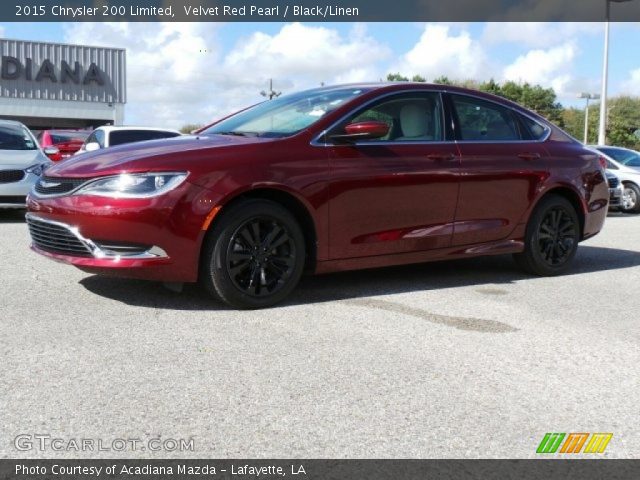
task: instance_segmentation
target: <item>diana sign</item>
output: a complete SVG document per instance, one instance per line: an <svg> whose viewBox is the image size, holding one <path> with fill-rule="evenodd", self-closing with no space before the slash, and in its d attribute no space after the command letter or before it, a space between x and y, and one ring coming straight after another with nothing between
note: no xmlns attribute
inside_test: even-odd
<svg viewBox="0 0 640 480"><path fill-rule="evenodd" d="M5 80L14 80L23 79L29 81L41 82L47 80L53 83L70 83L88 85L92 83L102 86L105 82L103 75L98 66L92 62L85 70L77 60L71 65L63 59L58 68L48 59L44 59L40 64L39 68L35 69L31 58L26 58L24 64L18 58L11 56L2 56L2 61L0 73L1 78Z"/></svg>

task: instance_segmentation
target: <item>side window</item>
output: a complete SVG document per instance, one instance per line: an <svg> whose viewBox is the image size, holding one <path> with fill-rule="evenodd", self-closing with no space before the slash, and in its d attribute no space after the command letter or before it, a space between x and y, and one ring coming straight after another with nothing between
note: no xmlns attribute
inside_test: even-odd
<svg viewBox="0 0 640 480"><path fill-rule="evenodd" d="M619 168L610 161L611 160L606 159L606 163L607 167L605 168L613 170L618 170Z"/></svg>
<svg viewBox="0 0 640 480"><path fill-rule="evenodd" d="M88 136L84 143L85 145L89 143L97 143L96 132L94 131Z"/></svg>
<svg viewBox="0 0 640 480"><path fill-rule="evenodd" d="M477 98L458 95L452 95L453 104L458 118L458 134L460 140L473 141L505 141L522 140L511 110L494 103L482 100Z"/></svg>
<svg viewBox="0 0 640 480"><path fill-rule="evenodd" d="M91 135L95 135L95 141L99 144L101 148L105 148L105 134L103 130L97 130Z"/></svg>
<svg viewBox="0 0 640 480"><path fill-rule="evenodd" d="M415 93L404 93L385 98L358 111L339 126L338 130L343 130L346 124L373 120L387 123L390 132L384 137L372 140L361 140L364 141L416 142L443 141L442 110L440 96L437 92L417 92Z"/></svg>
<svg viewBox="0 0 640 480"><path fill-rule="evenodd" d="M545 136L547 132L547 128L535 121L523 115L518 114L518 118L519 118L526 131L530 139L535 140L541 140Z"/></svg>

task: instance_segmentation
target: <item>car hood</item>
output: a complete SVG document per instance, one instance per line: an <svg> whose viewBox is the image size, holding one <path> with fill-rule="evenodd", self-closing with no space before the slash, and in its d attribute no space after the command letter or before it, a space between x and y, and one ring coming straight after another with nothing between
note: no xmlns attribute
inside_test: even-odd
<svg viewBox="0 0 640 480"><path fill-rule="evenodd" d="M188 169L188 159L201 152L239 145L251 144L273 140L255 137L244 137L224 135L213 135L211 136L183 136L172 138L140 142L118 146L92 152L80 153L56 164L47 170L46 176L69 177L88 177L145 171L178 170L182 169L180 162L185 161L184 169Z"/></svg>
<svg viewBox="0 0 640 480"><path fill-rule="evenodd" d="M0 150L0 169L6 170L7 169L23 169L36 164L49 162L49 159L39 150Z"/></svg>

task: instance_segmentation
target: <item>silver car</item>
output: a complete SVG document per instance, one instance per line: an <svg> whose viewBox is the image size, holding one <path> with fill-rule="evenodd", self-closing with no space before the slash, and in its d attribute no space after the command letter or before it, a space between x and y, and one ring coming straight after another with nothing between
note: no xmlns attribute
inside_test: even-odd
<svg viewBox="0 0 640 480"><path fill-rule="evenodd" d="M26 204L26 196L40 176L42 172L51 162L40 148L35 138L26 126L19 122L7 120L0 120L0 208L24 208Z"/></svg>
<svg viewBox="0 0 640 480"><path fill-rule="evenodd" d="M620 208L623 212L636 214L640 213L640 152L620 147L600 146L590 146L602 154L606 161L606 168L616 174L620 179L623 185L623 190L622 204Z"/></svg>

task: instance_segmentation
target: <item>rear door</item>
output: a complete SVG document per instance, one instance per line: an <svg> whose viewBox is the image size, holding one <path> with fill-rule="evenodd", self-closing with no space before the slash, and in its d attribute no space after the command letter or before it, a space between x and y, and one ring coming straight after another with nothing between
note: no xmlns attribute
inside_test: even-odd
<svg viewBox="0 0 640 480"><path fill-rule="evenodd" d="M546 136L546 129L531 119L499 103L463 94L449 94L449 98L454 120L456 140L460 155L460 186L458 206L455 217L452 246L482 243L504 239L513 231L536 195L536 190L545 177L547 168L546 153L540 140Z"/></svg>

